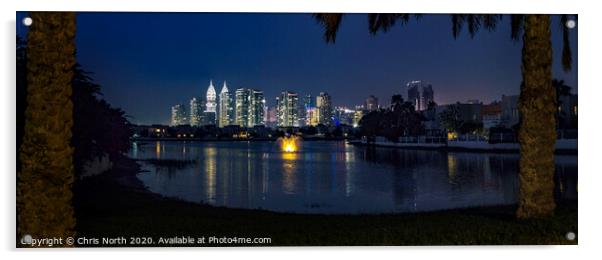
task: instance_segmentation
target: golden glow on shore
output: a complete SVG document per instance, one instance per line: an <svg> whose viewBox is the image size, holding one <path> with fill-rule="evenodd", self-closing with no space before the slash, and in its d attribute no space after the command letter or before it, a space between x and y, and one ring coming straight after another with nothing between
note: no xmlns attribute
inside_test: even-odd
<svg viewBox="0 0 602 260"><path fill-rule="evenodd" d="M448 132L447 136L448 140L454 140L458 138L458 134L455 132Z"/></svg>
<svg viewBox="0 0 602 260"><path fill-rule="evenodd" d="M288 153L295 152L296 152L299 150L299 146L298 137L292 136L288 137L286 137L280 138L280 142L281 150Z"/></svg>

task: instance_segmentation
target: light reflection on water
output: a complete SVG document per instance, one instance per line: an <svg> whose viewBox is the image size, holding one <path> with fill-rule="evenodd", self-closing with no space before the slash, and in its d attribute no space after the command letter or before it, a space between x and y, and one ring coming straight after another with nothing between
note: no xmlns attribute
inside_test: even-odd
<svg viewBox="0 0 602 260"><path fill-rule="evenodd" d="M518 191L518 154L488 154L378 148L370 149L349 145L343 142L316 142L308 141L302 143L301 152L283 154L275 142L155 142L138 145L131 150L130 156L140 159L146 158L196 160L190 167L156 167L141 161L143 169L148 170L137 175L152 192L189 201L236 208L259 208L284 212L327 213L369 213L425 211L487 205L511 204L516 202ZM577 199L577 156L556 156L557 171L556 178L558 184L556 190L558 197Z"/></svg>
<svg viewBox="0 0 602 260"><path fill-rule="evenodd" d="M207 191L207 199L209 203L214 204L216 200L216 177L217 173L216 166L216 157L217 153L215 147L207 147L204 151L204 158L206 158L206 182L205 186ZM186 155L186 147L184 144L183 149L183 154Z"/></svg>

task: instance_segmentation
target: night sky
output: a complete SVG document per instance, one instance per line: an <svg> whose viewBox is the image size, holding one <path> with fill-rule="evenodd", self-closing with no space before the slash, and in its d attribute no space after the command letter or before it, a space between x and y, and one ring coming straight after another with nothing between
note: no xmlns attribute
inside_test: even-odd
<svg viewBox="0 0 602 260"><path fill-rule="evenodd" d="M361 104L368 95L378 96L381 105L389 102L391 95L399 93L406 97L405 83L412 80L422 80L431 83L435 92L435 101L440 104L477 99L488 102L498 99L503 95L519 94L521 43L510 40L510 19L506 15L494 33L482 30L472 39L464 29L462 36L454 40L451 29L451 18L447 15L425 15L419 20L413 20L405 26L399 24L387 33L380 33L375 36L368 34L367 14L348 15L344 19L335 44L325 44L322 29L309 14L155 13L79 13L77 17L77 59L101 86L105 99L114 106L124 108L133 123L146 124L157 123L168 124L172 105L180 103L187 104L193 96L204 96L212 78L218 94L225 79L231 91L241 87L262 89L270 106L275 105L275 98L280 91L287 90L315 96L322 90L331 94L334 105L354 106ZM554 16L552 27L554 54L554 77L565 80L577 94L577 29L572 30L573 71L564 74L560 66L561 36L559 18ZM17 13L17 33L25 36L25 30L19 22L25 13Z"/></svg>

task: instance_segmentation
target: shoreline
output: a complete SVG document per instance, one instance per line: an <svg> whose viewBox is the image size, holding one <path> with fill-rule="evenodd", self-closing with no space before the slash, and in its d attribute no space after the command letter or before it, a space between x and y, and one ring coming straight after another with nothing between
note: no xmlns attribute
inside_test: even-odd
<svg viewBox="0 0 602 260"><path fill-rule="evenodd" d="M192 138L182 138L166 137L161 138L132 138L132 142L151 142L156 141L179 142L274 142L278 140L278 138L260 138L238 139L214 139ZM311 137L305 137L302 141L346 141L350 139L344 138L333 138Z"/></svg>
<svg viewBox="0 0 602 260"><path fill-rule="evenodd" d="M459 145L450 146L447 144L411 143L378 142L370 144L365 143L360 140L347 141L349 144L357 146L370 148L374 147L395 149L418 150L427 150L447 152L458 152L481 153L508 154L520 154L520 148L497 148L493 145L492 148L484 148L466 147ZM570 149L558 148L554 151L556 155L578 155L578 149ZM518 143L511 143L514 145L518 145Z"/></svg>
<svg viewBox="0 0 602 260"><path fill-rule="evenodd" d="M170 236L207 236L272 237L272 244L251 245L247 244L235 246L293 246L406 245L460 245L553 244L577 244L577 240L569 241L564 238L567 230L577 232L577 200L559 203L555 217L542 220L517 220L515 216L516 205L483 207L412 213L361 214L305 214L281 213L258 209L240 209L211 206L169 198L150 192L136 176L141 167L134 161L124 156L115 160L113 169L105 173L84 179L74 186L74 203L76 212L78 236L94 237L143 236L156 238ZM195 247L212 246L233 246L226 244L210 245L191 245ZM141 245L146 246L167 246L163 245Z"/></svg>
<svg viewBox="0 0 602 260"><path fill-rule="evenodd" d="M464 147L460 145L449 146L448 144L438 143L404 143L382 142L378 142L370 144L365 143L358 139L342 138L315 138L303 138L302 140L311 142L315 141L336 142L344 141L348 144L356 146L370 148L374 147L395 149L418 150L426 150L448 152L490 153L499 154L516 154L520 153L519 148L486 148ZM278 139L270 138L236 139L221 139L171 138L137 138L132 141L144 144L158 141L165 142L197 142L201 143L220 142L276 142ZM555 152L556 155L578 155L578 149L557 148ZM518 145L518 143L508 143L512 145Z"/></svg>

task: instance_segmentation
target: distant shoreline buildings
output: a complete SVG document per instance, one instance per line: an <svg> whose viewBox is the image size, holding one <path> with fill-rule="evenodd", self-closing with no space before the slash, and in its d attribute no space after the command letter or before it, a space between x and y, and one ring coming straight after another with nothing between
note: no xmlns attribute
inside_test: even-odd
<svg viewBox="0 0 602 260"><path fill-rule="evenodd" d="M190 102L190 108L188 111L183 104L179 104L172 107L170 126L187 125L195 127L209 125L215 125L219 127L225 127L231 125L238 125L242 127L252 127L261 125L265 125L266 113L267 109L265 99L262 91L257 89L239 88L233 93L229 90L225 80L222 88L218 96L211 79L204 98L200 97L193 97Z"/></svg>
<svg viewBox="0 0 602 260"><path fill-rule="evenodd" d="M324 91L315 96L308 94L302 96L296 92L286 90L281 92L276 98L276 106L269 108L262 90L247 88L238 88L233 91L229 88L225 80L218 95L211 79L204 97L192 97L187 108L184 104L173 105L172 109L170 126L187 125L195 127L213 125L222 128L229 126L252 127L258 126L275 127L299 127L323 125L328 126L348 125L357 127L362 116L372 111L380 109L378 98L373 95L368 96L365 100L363 105L356 106L353 108L334 106L331 95ZM415 86L417 82L410 82L414 85L408 89L408 96L417 91L417 105L432 100L433 93L432 88L428 85L430 92L426 90L427 95L422 94L423 90Z"/></svg>
<svg viewBox="0 0 602 260"><path fill-rule="evenodd" d="M193 97L189 103L189 108L182 104L172 106L170 126L189 125L195 127L213 125L223 128L228 126L251 127L259 126L276 127L292 127L315 126L319 124L330 126L339 121L333 117L334 113L331 97L327 92L321 92L313 100L311 95L305 95L301 101L298 93L290 91L283 91L276 99L276 106L270 109L267 105L263 90L247 88L237 88L233 93L228 87L225 80L218 96L211 79L205 97Z"/></svg>
<svg viewBox="0 0 602 260"><path fill-rule="evenodd" d="M208 126L216 126L220 128L235 126L246 128L262 127L275 128L294 128L323 126L329 128L341 126L359 127L361 120L366 114L384 109L388 105L380 105L377 97L373 95L366 97L363 104L351 108L343 106L334 106L331 95L326 92L320 92L316 97L309 94L301 95L296 92L286 90L281 92L276 98L276 105L268 108L263 90L248 88L238 88L232 91L225 81L218 95L211 79L204 97L192 97L188 107L182 104L171 107L171 126L188 125L193 127ZM487 104L475 99L455 103L438 105L434 101L434 91L432 85L423 81L410 81L399 89L408 94L405 102L411 103L415 110L423 115L423 124L427 130L438 131L442 130L440 115L447 110L454 109L460 121L479 126L485 130L497 127L513 128L519 122L518 101L518 95L503 96L497 101ZM577 99L575 94L561 97L558 109L560 118L559 124L570 125L576 123L577 111Z"/></svg>

